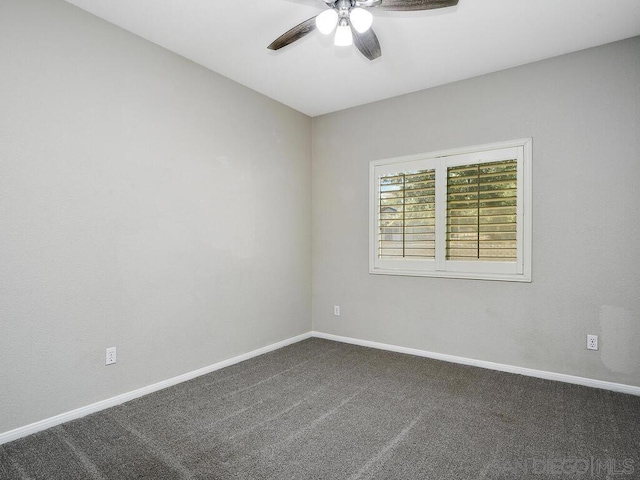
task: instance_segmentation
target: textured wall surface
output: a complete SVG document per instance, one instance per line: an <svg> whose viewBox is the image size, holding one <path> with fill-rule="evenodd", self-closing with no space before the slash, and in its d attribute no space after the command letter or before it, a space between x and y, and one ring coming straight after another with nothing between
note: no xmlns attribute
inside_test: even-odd
<svg viewBox="0 0 640 480"><path fill-rule="evenodd" d="M332 114L313 119L313 326L317 331L471 358L640 386L640 187L640 36L628 40ZM522 138L533 137L533 282L529 284L485 281L372 275L368 274L368 174L371 160ZM600 350L595 353L584 348L587 332L600 335ZM341 305L341 317L334 317L332 305Z"/></svg>
<svg viewBox="0 0 640 480"><path fill-rule="evenodd" d="M640 159L640 37L629 40L317 118L313 120L58 0L0 0L0 417L0 433L151 384L308 331L311 326L319 331L438 352L640 386L640 209ZM368 172L369 160L533 136L534 159L533 278L532 284L368 275ZM589 352L584 348L586 333L600 334L600 352ZM104 367L104 350L113 345L118 347L118 364ZM331 315L336 304L342 307L341 317Z"/></svg>
<svg viewBox="0 0 640 480"><path fill-rule="evenodd" d="M0 433L187 372L311 330L310 183L311 119L58 0L0 0L0 328ZM118 364L104 367L105 347L117 346Z"/></svg>

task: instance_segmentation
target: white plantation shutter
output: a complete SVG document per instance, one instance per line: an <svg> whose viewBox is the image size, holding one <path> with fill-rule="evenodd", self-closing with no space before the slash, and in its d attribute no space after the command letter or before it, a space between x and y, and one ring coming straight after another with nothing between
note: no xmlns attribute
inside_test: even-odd
<svg viewBox="0 0 640 480"><path fill-rule="evenodd" d="M379 182L379 190L380 194L378 213L379 219L378 240L379 258L407 257L424 258L435 258L435 170L420 170L422 171L408 172L381 176Z"/></svg>
<svg viewBox="0 0 640 480"><path fill-rule="evenodd" d="M370 273L436 276L501 280L530 281L531 204L531 139L512 142L371 162L371 196Z"/></svg>
<svg viewBox="0 0 640 480"><path fill-rule="evenodd" d="M446 256L447 260L488 261L500 261L513 262L517 261L517 159L507 161L451 167L447 168L447 229Z"/></svg>

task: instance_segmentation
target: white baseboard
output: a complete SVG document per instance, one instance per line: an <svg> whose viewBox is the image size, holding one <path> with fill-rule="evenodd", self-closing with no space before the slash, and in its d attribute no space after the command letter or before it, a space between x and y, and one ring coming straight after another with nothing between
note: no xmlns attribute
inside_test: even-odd
<svg viewBox="0 0 640 480"><path fill-rule="evenodd" d="M341 336L316 331L312 331L264 347L200 369L177 376L139 389L119 395L15 429L0 434L0 445L46 429L126 402L206 374L307 339L313 337L401 353L494 370L591 387L640 396L640 387L575 376L520 367L432 352L422 350Z"/></svg>
<svg viewBox="0 0 640 480"><path fill-rule="evenodd" d="M596 388L640 396L640 387L575 376L571 375L538 370L491 362L444 354L364 340L313 331L311 336L325 339L384 350L440 360L449 362L516 374Z"/></svg>
<svg viewBox="0 0 640 480"><path fill-rule="evenodd" d="M174 377L142 388L113 397L67 412L24 426L0 434L0 445L46 429L126 402L206 374L281 348L311 337L311 331L307 333L293 337L217 363L206 367Z"/></svg>

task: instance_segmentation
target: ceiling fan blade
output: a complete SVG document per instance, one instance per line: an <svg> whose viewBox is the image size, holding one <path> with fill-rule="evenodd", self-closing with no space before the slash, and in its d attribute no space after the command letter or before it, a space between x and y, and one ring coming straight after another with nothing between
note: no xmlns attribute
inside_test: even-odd
<svg viewBox="0 0 640 480"><path fill-rule="evenodd" d="M449 7L454 6L458 4L458 0L383 0L376 8L381 10L398 11L414 11L434 9ZM376 6L374 3L370 6Z"/></svg>
<svg viewBox="0 0 640 480"><path fill-rule="evenodd" d="M298 40L314 30L316 27L315 16L294 27L273 41L267 48L271 50L278 50Z"/></svg>
<svg viewBox="0 0 640 480"><path fill-rule="evenodd" d="M377 37L370 27L365 33L360 33L352 27L351 27L354 43L361 53L370 60L373 60L381 56L381 48Z"/></svg>

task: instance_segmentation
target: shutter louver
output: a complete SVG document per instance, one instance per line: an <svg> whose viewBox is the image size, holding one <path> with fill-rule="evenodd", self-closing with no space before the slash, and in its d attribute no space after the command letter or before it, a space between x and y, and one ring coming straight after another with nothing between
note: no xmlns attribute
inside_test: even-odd
<svg viewBox="0 0 640 480"><path fill-rule="evenodd" d="M517 255L517 160L503 161L451 167L447 168L447 219L446 260L516 262Z"/></svg>
<svg viewBox="0 0 640 480"><path fill-rule="evenodd" d="M378 235L379 244L378 258L422 258L431 259L435 258L435 170L421 170L419 171L380 176L379 185L380 199L378 209L379 221Z"/></svg>

